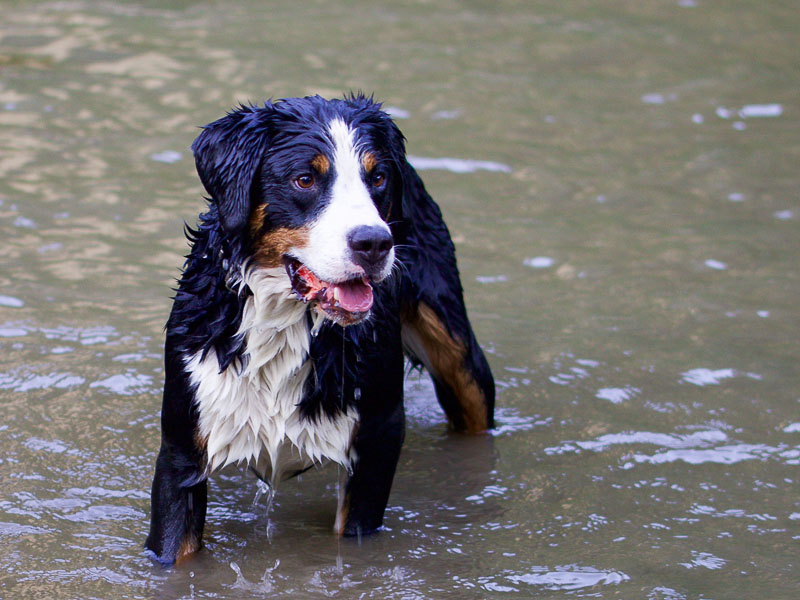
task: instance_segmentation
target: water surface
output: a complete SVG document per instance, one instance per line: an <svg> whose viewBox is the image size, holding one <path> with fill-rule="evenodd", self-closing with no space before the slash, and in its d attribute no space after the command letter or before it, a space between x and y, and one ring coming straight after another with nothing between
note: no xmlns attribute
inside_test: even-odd
<svg viewBox="0 0 800 600"><path fill-rule="evenodd" d="M613 597L657 599L794 598L798 593L800 418L800 331L799 64L800 12L791 2L535 2L284 3L92 2L6 2L0 27L0 550L0 598L230 598L293 597L394 598ZM204 206L188 148L198 129L236 103L315 93L332 96L360 88L383 99L406 135L410 153L447 218L456 243L471 318L498 380L498 426L491 435L471 438L449 434L427 378L411 373L407 385L408 432L382 534L363 540L337 540L331 532L336 500L336 468L309 473L281 488L270 511L252 476L232 467L211 480L205 551L177 569L155 568L141 551L149 519L149 486L158 442L163 333L170 292L186 249L181 230Z"/></svg>

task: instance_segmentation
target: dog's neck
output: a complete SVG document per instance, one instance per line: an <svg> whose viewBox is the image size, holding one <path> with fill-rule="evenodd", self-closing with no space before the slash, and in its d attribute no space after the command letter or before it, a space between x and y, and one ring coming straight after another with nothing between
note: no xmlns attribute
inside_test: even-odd
<svg viewBox="0 0 800 600"><path fill-rule="evenodd" d="M284 269L245 269L242 282L252 292L246 299L238 335L244 339L241 357L221 373L213 349L203 358L200 352L186 358L186 367L193 385L197 386L196 398L199 415L199 434L206 444L208 473L234 462L249 462L262 479L274 481L327 459L349 467L351 460L347 450L356 416L352 410L334 419L323 417L314 422L304 418L298 409L312 365L308 358L310 333L306 305L296 299ZM313 311L311 330L320 327L323 317Z"/></svg>

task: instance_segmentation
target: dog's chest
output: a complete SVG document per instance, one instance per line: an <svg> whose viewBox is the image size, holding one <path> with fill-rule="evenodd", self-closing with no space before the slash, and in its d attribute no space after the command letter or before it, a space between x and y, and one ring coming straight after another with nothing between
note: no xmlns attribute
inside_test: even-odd
<svg viewBox="0 0 800 600"><path fill-rule="evenodd" d="M350 467L350 442L357 415L351 410L332 418L322 415L312 420L304 417L298 407L303 397L305 382L313 370L309 357L309 329L305 315L306 307L291 297L291 292L280 287L281 281L257 280L247 281L254 293L245 306L240 333L245 336L244 366L233 364L220 373L216 355L211 350L202 361L200 353L187 357L186 367L195 390L195 399L199 414L199 437L205 442L209 472L235 462L244 462L253 467L261 478L275 482L318 463L329 460Z"/></svg>

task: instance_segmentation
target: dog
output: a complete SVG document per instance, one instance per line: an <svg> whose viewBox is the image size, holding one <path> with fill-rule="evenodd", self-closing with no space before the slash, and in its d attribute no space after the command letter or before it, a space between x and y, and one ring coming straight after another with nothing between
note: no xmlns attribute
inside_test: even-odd
<svg viewBox="0 0 800 600"><path fill-rule="evenodd" d="M330 101L317 96L266 102L263 106L242 105L204 128L192 145L198 175L209 197L196 229L185 226L190 246L166 328L161 447L157 458L151 496L151 526L145 545L151 558L167 566L201 549L207 502L207 479L212 473L232 463L245 464L269 486L329 461L343 466L334 529L339 536L365 535L380 530L404 436L403 383L407 356L412 366L429 370L441 405L453 430L476 433L492 428L495 391L491 369L474 335L466 313L453 244L439 209L406 159L404 137L387 113L370 97L354 94Z"/></svg>

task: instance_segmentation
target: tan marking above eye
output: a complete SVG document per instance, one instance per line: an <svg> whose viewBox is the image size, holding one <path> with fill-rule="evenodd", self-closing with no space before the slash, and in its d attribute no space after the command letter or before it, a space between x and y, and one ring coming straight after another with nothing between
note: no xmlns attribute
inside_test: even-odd
<svg viewBox="0 0 800 600"><path fill-rule="evenodd" d="M329 171L330 167L330 161L326 156L322 154L318 154L310 163L311 167L315 169L319 174L324 175Z"/></svg>
<svg viewBox="0 0 800 600"><path fill-rule="evenodd" d="M369 173L377 166L378 162L377 158L374 153L370 152L365 152L362 157L361 161L364 168L367 173Z"/></svg>

